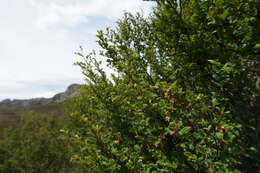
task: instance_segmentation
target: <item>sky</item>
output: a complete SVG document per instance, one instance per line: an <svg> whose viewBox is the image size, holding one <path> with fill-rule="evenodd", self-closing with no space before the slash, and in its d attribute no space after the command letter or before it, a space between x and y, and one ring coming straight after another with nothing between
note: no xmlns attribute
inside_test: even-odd
<svg viewBox="0 0 260 173"><path fill-rule="evenodd" d="M116 21L121 18L124 12L130 12L134 13L143 11L144 15L148 15L154 4L150 2L145 2L141 0L0 0L0 101L7 98L14 99L25 99L39 97L50 97L57 93L65 90L67 86L73 83L84 83L84 78L79 67L73 65L73 63L82 59L74 54L78 51L81 45L86 52L99 49L96 40L96 31L102 29L115 26Z"/></svg>

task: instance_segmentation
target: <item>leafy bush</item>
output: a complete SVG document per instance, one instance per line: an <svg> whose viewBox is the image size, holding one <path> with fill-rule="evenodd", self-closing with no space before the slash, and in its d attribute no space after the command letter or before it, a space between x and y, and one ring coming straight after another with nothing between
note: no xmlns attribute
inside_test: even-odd
<svg viewBox="0 0 260 173"><path fill-rule="evenodd" d="M51 173L55 172L60 173L71 172L75 167L70 162L70 150L71 144L64 138L60 132L60 128L65 128L68 123L64 118L52 115L43 115L32 113L28 113L28 115L24 116L21 121L16 128L10 129L8 130L3 138L0 142L0 172L7 173Z"/></svg>
<svg viewBox="0 0 260 173"><path fill-rule="evenodd" d="M259 130L258 126L259 106L257 101L260 91L256 84L259 73L260 38L259 21L259 0L221 0L211 1L193 0L169 1L157 0L157 5L150 17L145 18L140 14L134 15L126 13L123 19L119 21L117 28L98 32L99 44L103 49L98 57L95 52L86 55L78 53L85 61L77 63L82 69L87 79L88 84L82 94L71 103L71 115L77 123L77 128L73 131L76 141L81 147L80 152L75 154L74 159L79 161L85 168L94 172L176 172L180 173L205 172L235 172L254 172L259 169L259 159L257 155L259 144L257 140ZM114 72L111 76L107 76L98 59L104 58L109 66Z"/></svg>
<svg viewBox="0 0 260 173"><path fill-rule="evenodd" d="M146 19L139 15L125 14L124 18L118 22L116 30L108 29L104 32L99 30L98 41L103 50L99 55L106 58L109 67L116 72L108 77L97 60L95 51L88 55L79 54L86 61L77 63L82 69L87 78L88 84L83 94L74 100L71 105L71 114L79 124L75 132L76 140L81 147L80 153L75 154L74 159L79 161L86 169L97 172L253 172L259 169L258 146L257 135L260 130L257 126L259 111L256 100L259 93L256 82L259 71L259 36L259 30L256 29L259 24L259 1L245 0L240 1L232 0L200 1L184 0L179 3L175 1L157 1L158 5L152 16Z"/></svg>

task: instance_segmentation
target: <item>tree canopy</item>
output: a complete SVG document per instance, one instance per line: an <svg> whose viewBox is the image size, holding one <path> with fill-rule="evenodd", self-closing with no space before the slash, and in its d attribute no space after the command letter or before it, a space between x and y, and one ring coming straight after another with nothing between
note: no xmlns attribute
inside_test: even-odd
<svg viewBox="0 0 260 173"><path fill-rule="evenodd" d="M77 127L71 131L80 147L80 151L74 155L74 160L79 162L88 170L95 172L176 172L180 173L193 172L235 172L254 172L259 169L259 160L257 156L259 149L258 135L259 131L259 86L257 82L260 72L259 64L260 58L260 20L260 2L256 0L157 0L157 5L149 17L145 18L139 13L135 15L126 13L115 29L108 28L104 31L98 31L98 43L103 49L100 53L93 52L89 54L77 53L85 59L77 63L82 69L88 83L80 96L71 102L71 115L77 123ZM114 72L109 76L101 66L104 60Z"/></svg>

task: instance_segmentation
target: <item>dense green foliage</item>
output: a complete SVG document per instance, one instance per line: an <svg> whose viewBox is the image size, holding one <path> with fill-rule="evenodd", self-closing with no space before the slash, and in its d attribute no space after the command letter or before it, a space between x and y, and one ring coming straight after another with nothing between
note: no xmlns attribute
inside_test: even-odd
<svg viewBox="0 0 260 173"><path fill-rule="evenodd" d="M80 151L73 156L73 160L77 161L90 172L176 172L180 173L205 172L213 173L218 172L254 172L259 170L259 160L257 156L259 149L258 135L259 131L259 105L257 98L260 92L256 84L259 73L260 49L259 27L260 23L260 2L256 0L157 0L157 6L150 18L145 18L141 15L125 14L124 18L118 22L117 28L98 32L99 44L104 50L98 55L94 52L88 55L78 54L84 57L84 61L77 63L82 69L89 83L79 96L70 103L71 115L75 123L75 129L67 132L75 136L74 141L80 146ZM111 76L107 76L97 59L101 57L105 59L108 65L114 72Z"/></svg>
<svg viewBox="0 0 260 173"><path fill-rule="evenodd" d="M64 127L69 124L65 121L64 117L60 117L52 115L43 115L31 113L22 118L21 122L15 128L7 130L5 136L1 139L0 144L0 172L3 173L54 173L54 172L58 173L73 172L75 166L70 163L70 158L71 144L60 134L60 129Z"/></svg>
<svg viewBox="0 0 260 173"><path fill-rule="evenodd" d="M77 63L82 69L88 83L82 87L78 96L66 101L66 108L70 115L70 120L63 116L45 115L33 113L26 115L15 128L8 130L0 142L0 172L7 173L102 173L106 172L125 173L129 172L136 173L196 173L250 173L260 171L259 148L260 81L260 0L156 0L157 5L150 16L146 18L139 14L134 15L128 13L119 21L116 28L98 32L99 44L103 50L99 53L94 52L87 55L78 53L85 61ZM53 109L56 110L56 105L44 107L34 108L39 112L45 113ZM15 115L26 110L17 109ZM105 60L107 65L105 69L101 68ZM59 114L65 114L63 110L57 109ZM107 75L107 68L114 72ZM7 110L2 110L2 113L11 113Z"/></svg>

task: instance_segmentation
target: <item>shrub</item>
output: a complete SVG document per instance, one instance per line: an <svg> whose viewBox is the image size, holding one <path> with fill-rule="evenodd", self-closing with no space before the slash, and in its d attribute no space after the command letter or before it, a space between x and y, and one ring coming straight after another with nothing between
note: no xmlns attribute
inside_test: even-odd
<svg viewBox="0 0 260 173"><path fill-rule="evenodd" d="M74 169L74 165L70 164L70 156L71 146L69 142L64 138L60 132L60 128L65 128L68 123L64 118L52 115L44 115L32 113L28 113L26 116L22 117L21 121L15 128L7 130L4 137L0 142L0 172L7 173L51 173L55 172L60 173L70 172Z"/></svg>
<svg viewBox="0 0 260 173"><path fill-rule="evenodd" d="M194 0L168 1L158 0L157 5L150 17L145 18L140 14L134 15L126 13L123 19L118 22L117 28L98 32L99 44L103 49L98 57L95 52L85 55L78 53L85 61L76 63L82 68L88 83L82 94L71 103L71 115L77 123L76 129L71 131L80 147L80 151L74 155L74 160L78 160L85 168L94 172L176 172L180 173L205 172L235 172L254 172L259 169L257 153L258 149L258 127L259 106L256 102L260 92L256 84L259 69L260 41L259 36L259 2L255 0L222 0L210 1ZM104 57L108 66L115 72L108 77L97 58Z"/></svg>

